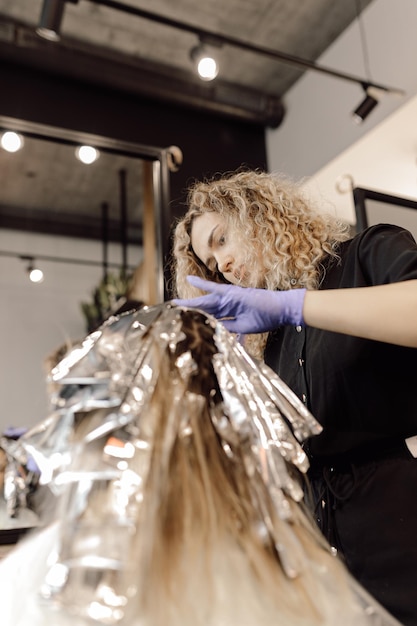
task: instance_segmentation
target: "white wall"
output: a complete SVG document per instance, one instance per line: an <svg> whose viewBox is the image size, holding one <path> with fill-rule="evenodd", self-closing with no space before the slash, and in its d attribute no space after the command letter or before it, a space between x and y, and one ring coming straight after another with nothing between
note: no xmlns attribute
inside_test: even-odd
<svg viewBox="0 0 417 626"><path fill-rule="evenodd" d="M417 53L417 0L374 0L364 11L362 17L370 64L371 79L377 83L403 89L408 93L405 98L385 95L363 125L357 126L352 122L351 113L363 98L361 86L309 70L294 86L285 97L287 112L282 125L277 129L267 131L267 149L269 170L282 171L296 178L313 175L350 146L354 144L410 99L417 94L417 71L416 67ZM363 78L367 78L364 66L358 21L355 21L318 60L318 64Z"/></svg>
<svg viewBox="0 0 417 626"><path fill-rule="evenodd" d="M360 187L377 191L393 196L408 198L417 202L417 95L401 107L360 139L346 149L304 182L304 188L315 199L321 202L325 199L325 206L329 207L349 223L355 224L356 219L352 187ZM380 215L380 219L405 226L398 210L391 206L389 220ZM338 190L344 190L344 194Z"/></svg>
<svg viewBox="0 0 417 626"><path fill-rule="evenodd" d="M49 410L45 384L44 359L55 349L65 342L82 338L86 333L85 321L80 308L81 301L89 301L93 290L102 278L101 266L91 266L42 261L38 263L45 273L44 283L34 284L29 281L23 261L17 258L0 256L0 319L0 395L1 399L0 420L0 434L8 426L30 426L47 416ZM36 256L36 254L64 258L101 261L102 245L96 242L5 230L0 230L0 250ZM112 244L109 248L109 262L121 263L121 246ZM141 259L142 250L128 250L128 265L138 264Z"/></svg>

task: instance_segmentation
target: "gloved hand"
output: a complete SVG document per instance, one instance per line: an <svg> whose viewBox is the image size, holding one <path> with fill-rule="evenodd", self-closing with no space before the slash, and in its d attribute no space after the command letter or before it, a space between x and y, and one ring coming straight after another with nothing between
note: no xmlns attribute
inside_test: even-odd
<svg viewBox="0 0 417 626"><path fill-rule="evenodd" d="M221 284L205 280L195 276L188 276L187 280L194 286L209 293L203 296L190 299L174 299L172 303L182 306L200 309L222 321L229 331L242 334L259 333L271 331L282 325L304 325L303 312L303 306L306 289L297 289L285 291L274 291L262 289L246 288L234 285Z"/></svg>

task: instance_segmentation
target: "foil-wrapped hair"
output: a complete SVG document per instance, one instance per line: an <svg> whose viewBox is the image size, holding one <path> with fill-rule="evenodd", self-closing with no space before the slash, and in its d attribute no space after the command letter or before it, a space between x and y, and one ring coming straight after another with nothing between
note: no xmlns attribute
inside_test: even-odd
<svg viewBox="0 0 417 626"><path fill-rule="evenodd" d="M22 444L40 469L42 484L49 484L58 501L54 540L45 561L45 571L39 586L39 603L53 614L54 624L85 623L149 626L203 626L296 625L393 626L397 623L354 583L303 509L303 485L309 464L301 443L322 430L319 424L289 388L267 366L253 361L233 335L213 318L201 312L163 304L112 318L75 348L50 372L54 390L52 415L22 437Z"/></svg>

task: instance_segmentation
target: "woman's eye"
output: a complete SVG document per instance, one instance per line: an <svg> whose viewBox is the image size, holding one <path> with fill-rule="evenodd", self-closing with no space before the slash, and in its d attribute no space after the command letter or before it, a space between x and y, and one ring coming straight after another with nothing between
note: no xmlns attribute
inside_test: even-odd
<svg viewBox="0 0 417 626"><path fill-rule="evenodd" d="M222 234L219 238L219 242L218 240L219 245L224 245L225 241L225 236L223 235Z"/></svg>

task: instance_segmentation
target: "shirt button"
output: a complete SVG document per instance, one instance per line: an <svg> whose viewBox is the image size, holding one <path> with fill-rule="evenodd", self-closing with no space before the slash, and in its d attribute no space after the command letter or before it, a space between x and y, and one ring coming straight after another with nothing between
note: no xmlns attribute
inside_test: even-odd
<svg viewBox="0 0 417 626"><path fill-rule="evenodd" d="M296 330L299 334L302 330L302 326L298 325L296 326Z"/></svg>
<svg viewBox="0 0 417 626"><path fill-rule="evenodd" d="M304 359L300 358L299 357L298 362L300 367L302 367L304 363Z"/></svg>
<svg viewBox="0 0 417 626"><path fill-rule="evenodd" d="M307 397L306 394L303 393L302 396L302 401L305 405L307 401Z"/></svg>

